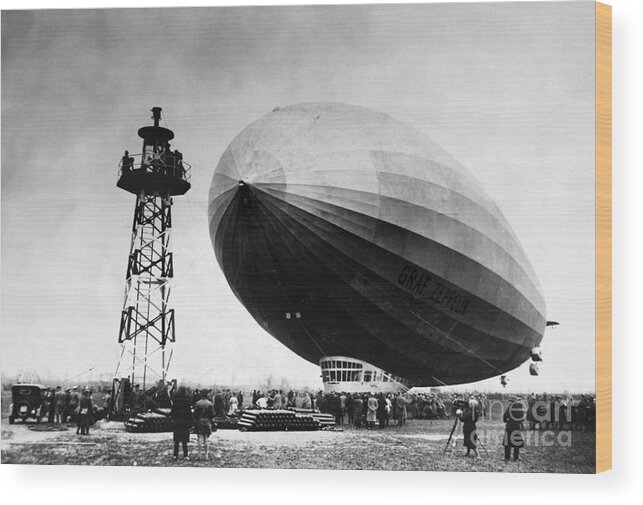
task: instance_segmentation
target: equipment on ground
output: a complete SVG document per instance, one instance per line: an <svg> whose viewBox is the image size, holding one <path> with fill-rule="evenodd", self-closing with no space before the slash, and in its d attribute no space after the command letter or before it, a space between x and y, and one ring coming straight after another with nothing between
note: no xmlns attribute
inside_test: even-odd
<svg viewBox="0 0 643 505"><path fill-rule="evenodd" d="M172 421L169 415L169 408L166 412L160 409L154 412L133 412L124 422L126 430L130 432L141 433L166 432L173 432L173 426Z"/></svg>
<svg viewBox="0 0 643 505"><path fill-rule="evenodd" d="M458 415L456 415L454 421L451 431L444 449L443 454L445 454L446 453L451 442L452 438L457 426L459 419Z"/></svg>
<svg viewBox="0 0 643 505"><path fill-rule="evenodd" d="M330 427L335 425L335 418L330 414L322 413L316 410L290 408L281 410L263 409L247 409L241 412L239 417L230 416L215 418L212 424L213 430L222 429L238 429L242 431L312 431ZM137 433L169 432L173 430L172 420L170 416L170 409L157 408L151 411L133 410L124 421L124 425L127 431Z"/></svg>
<svg viewBox="0 0 643 505"><path fill-rule="evenodd" d="M243 412L238 424L240 429L244 431L314 431L322 428L321 422L311 413L298 413L291 410L252 410L248 409Z"/></svg>

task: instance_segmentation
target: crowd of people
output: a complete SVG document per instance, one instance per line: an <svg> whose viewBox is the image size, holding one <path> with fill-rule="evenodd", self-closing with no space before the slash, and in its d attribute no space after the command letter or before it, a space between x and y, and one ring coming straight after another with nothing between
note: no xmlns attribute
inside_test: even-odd
<svg viewBox="0 0 643 505"><path fill-rule="evenodd" d="M307 391L285 391L273 389L265 392L253 390L252 404L260 408L283 408L314 409L333 415L337 425L348 425L371 428L377 425L383 428L391 425L391 420L395 421L396 426L403 425L407 418L436 419L448 419L451 414L449 407L453 401L451 395L440 395L436 393L365 393L327 392L319 391L315 394ZM482 405L486 405L486 395L480 395Z"/></svg>
<svg viewBox="0 0 643 505"><path fill-rule="evenodd" d="M233 416L244 407L273 409L292 408L308 410L316 410L333 415L337 425L369 426L372 421L381 427L389 427L391 419L398 425L403 424L405 419L449 419L456 415L453 405L459 402L473 399L477 402L480 418L493 417L498 420L502 415L502 404L507 400L506 395L488 395L479 392L451 393L355 393L272 389L267 391L253 390L251 398L245 398L241 390L211 388L206 390L208 400L212 403L216 417ZM521 397L526 406L526 428L534 430L562 429L595 430L595 398L591 395L568 396L532 393ZM92 402L93 411L98 408L92 397L93 391L87 387L46 388L41 413L51 423L77 422L81 400L86 392ZM175 392L169 384L164 384L144 393L137 384L130 390L127 410L148 411L157 408L170 408ZM201 388L186 388L186 393L194 405L200 398ZM106 411L111 411L113 399L109 391L101 399ZM495 402L499 402L500 408L495 408Z"/></svg>
<svg viewBox="0 0 643 505"><path fill-rule="evenodd" d="M64 389L59 385L55 388L47 388L44 393L41 409L41 416L46 417L48 422L53 424L74 423L77 427L76 433L82 435L89 435L89 428L94 422L97 408L94 404L92 397L92 391L87 388L80 391L78 386L69 387Z"/></svg>
<svg viewBox="0 0 643 505"><path fill-rule="evenodd" d="M590 395L582 395L578 397L565 397L557 395L549 395L545 393L538 395L532 393L526 400L528 406L526 420L530 430L561 430L568 429L572 430L595 431L596 424L596 408L595 397Z"/></svg>
<svg viewBox="0 0 643 505"><path fill-rule="evenodd" d="M147 153L141 163L140 169L180 178L185 178L185 168L183 164L183 155L178 149L172 150L169 142L162 145L152 147L151 152ZM135 161L128 151L125 151L121 161L121 167L124 174L135 170Z"/></svg>
<svg viewBox="0 0 643 505"><path fill-rule="evenodd" d="M349 424L357 428L364 426L371 431L374 427L385 428L389 426L392 420L396 426L403 426L408 418L409 408L413 403L411 396L401 393L394 394L390 393L327 393L319 392L316 399L317 408L322 412L328 413L334 416L337 425Z"/></svg>
<svg viewBox="0 0 643 505"><path fill-rule="evenodd" d="M520 448L524 446L523 430L595 430L595 397L590 395L570 396L552 395L544 393L510 397L473 392L469 393L355 393L296 390L253 390L251 398L244 398L242 391L177 387L160 381L159 385L143 393L136 384L129 393L128 410L145 411L169 407L174 429L174 458L178 458L179 449L182 445L184 459L188 457L187 444L191 429L197 434L198 458L202 452L208 457L207 439L216 427L214 420L238 416L242 409L282 409L315 410L332 415L337 426L364 427L369 430L405 425L407 418L434 419L456 419L461 422L466 455L478 456L477 422L482 419L491 418L498 419L496 404L500 409L500 418L505 424L504 443L506 460L518 460ZM41 413L51 423L76 423L78 434L87 435L99 409L92 399L92 392L88 387L82 390L77 386L65 388L59 386L45 390ZM105 412L110 412L114 400L109 392L102 398Z"/></svg>

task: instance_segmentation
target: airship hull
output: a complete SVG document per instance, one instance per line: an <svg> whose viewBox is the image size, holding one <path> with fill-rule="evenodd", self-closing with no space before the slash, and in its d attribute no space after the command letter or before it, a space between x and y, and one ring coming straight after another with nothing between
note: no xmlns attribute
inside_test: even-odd
<svg viewBox="0 0 643 505"><path fill-rule="evenodd" d="M210 202L210 231L218 261L234 293L265 330L302 357L317 364L323 356L343 355L363 360L420 386L466 383L505 373L529 359L531 348L539 344L545 327L545 307L535 275L508 223L472 177L460 165L419 133L384 115L363 109L339 104L305 104L275 111L244 130L224 153L213 178Z"/></svg>

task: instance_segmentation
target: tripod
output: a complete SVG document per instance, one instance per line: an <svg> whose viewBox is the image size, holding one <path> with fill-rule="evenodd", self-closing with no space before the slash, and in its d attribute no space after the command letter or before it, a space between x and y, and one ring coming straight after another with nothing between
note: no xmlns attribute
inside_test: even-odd
<svg viewBox="0 0 643 505"><path fill-rule="evenodd" d="M459 419L456 415L453 426L446 444L443 454L445 454L451 442L454 433L458 424ZM489 455L485 445L483 444L481 439L476 435L476 440L484 450L486 456L488 457Z"/></svg>
<svg viewBox="0 0 643 505"><path fill-rule="evenodd" d="M444 450L443 454L445 454L447 450L452 439L453 435L455 431L459 420L458 416L456 416L454 422L453 426L450 433L449 437Z"/></svg>

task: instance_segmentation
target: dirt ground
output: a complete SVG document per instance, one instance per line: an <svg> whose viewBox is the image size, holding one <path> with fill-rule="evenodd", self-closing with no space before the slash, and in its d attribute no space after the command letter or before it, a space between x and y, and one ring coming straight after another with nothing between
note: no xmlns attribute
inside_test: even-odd
<svg viewBox="0 0 643 505"><path fill-rule="evenodd" d="M49 425L9 425L4 419L1 426L1 463L6 464L185 466L208 467L263 468L406 470L458 471L590 473L594 471L595 433L577 431L561 433L526 432L529 444L521 450L520 461L504 463L502 440L503 425L495 420L478 422L479 435L486 451L480 446L480 458L465 457L460 426L457 431L457 441L444 452L453 421L409 420L406 426L369 430L346 427L342 430L309 432L242 432L234 430L219 430L209 438L210 459L196 459L196 437L192 434L189 446L189 460L172 460L172 433L134 434L125 431L122 423L101 421L94 426L89 436L76 435L74 426L52 431Z"/></svg>

